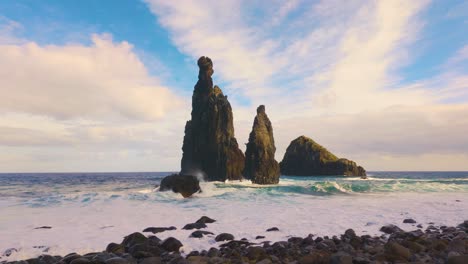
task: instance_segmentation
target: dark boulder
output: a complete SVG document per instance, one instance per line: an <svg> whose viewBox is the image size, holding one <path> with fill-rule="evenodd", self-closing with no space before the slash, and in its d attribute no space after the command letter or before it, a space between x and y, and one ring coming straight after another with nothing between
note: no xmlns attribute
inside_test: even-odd
<svg viewBox="0 0 468 264"><path fill-rule="evenodd" d="M167 231L176 230L177 228L173 226L169 227L149 227L143 230L142 232L150 232L154 234L163 232Z"/></svg>
<svg viewBox="0 0 468 264"><path fill-rule="evenodd" d="M366 172L363 167L359 166L353 161L346 159L337 157L325 148L306 136L301 136L291 142L287 149L282 161L280 163L280 167L282 175L301 176L341 175L348 176L359 176L364 177L366 176Z"/></svg>
<svg viewBox="0 0 468 264"><path fill-rule="evenodd" d="M276 231L280 231L279 230L277 227L273 227L266 230L268 232Z"/></svg>
<svg viewBox="0 0 468 264"><path fill-rule="evenodd" d="M405 219L404 218L403 223L408 223L412 224L417 223L414 219L408 218L409 219Z"/></svg>
<svg viewBox="0 0 468 264"><path fill-rule="evenodd" d="M192 99L192 107L191 120L186 123L184 140L182 149L183 153L181 164L181 173L185 174L204 173L205 180L214 181L237 180L242 179L242 173L244 166L244 154L239 148L237 141L234 134L233 117L231 106L227 98L219 87L213 85L212 75L214 71L211 59L203 56L199 58L198 62L199 70L198 81L194 88Z"/></svg>
<svg viewBox="0 0 468 264"><path fill-rule="evenodd" d="M190 237L197 238L201 238L206 235L215 235L211 232L207 231L198 230L191 233Z"/></svg>
<svg viewBox="0 0 468 264"><path fill-rule="evenodd" d="M186 224L182 229L186 230L199 229L206 228L207 226L206 224L202 223L189 223L191 224Z"/></svg>
<svg viewBox="0 0 468 264"><path fill-rule="evenodd" d="M257 109L257 114L254 120L252 130L249 136L249 141L247 144L245 156L245 166L243 174L246 179L251 179L253 183L260 184L276 184L279 182L280 172L279 165L275 158L276 149L273 134L273 129L270 121L265 111L264 105L260 105Z"/></svg>
<svg viewBox="0 0 468 264"><path fill-rule="evenodd" d="M107 246L105 251L109 253L120 254L126 253L125 252L125 247L121 244L113 243L111 243Z"/></svg>
<svg viewBox="0 0 468 264"><path fill-rule="evenodd" d="M202 224L213 223L217 221L206 216L202 216L199 220L196 221L196 223L204 223Z"/></svg>
<svg viewBox="0 0 468 264"><path fill-rule="evenodd" d="M195 193L201 191L198 178L194 176L190 175L172 174L162 179L159 189L159 191L167 191L171 190L176 193L179 193L185 198L189 197Z"/></svg>
<svg viewBox="0 0 468 264"><path fill-rule="evenodd" d="M140 233L136 232L126 236L123 240L121 244L123 246L127 249L137 244L147 243L148 238L144 235Z"/></svg>
<svg viewBox="0 0 468 264"><path fill-rule="evenodd" d="M387 234L391 234L401 232L403 232L403 230L397 226L393 225L394 224L390 224L385 226L384 226L380 228L380 231L385 233Z"/></svg>
<svg viewBox="0 0 468 264"><path fill-rule="evenodd" d="M219 242L222 241L227 241L234 240L234 236L232 234L226 233L222 233L217 236L216 235L215 241Z"/></svg>
<svg viewBox="0 0 468 264"><path fill-rule="evenodd" d="M180 247L184 246L183 245L180 241L175 238L171 237L170 237L166 239L161 243L161 247L166 250L170 252L179 252Z"/></svg>

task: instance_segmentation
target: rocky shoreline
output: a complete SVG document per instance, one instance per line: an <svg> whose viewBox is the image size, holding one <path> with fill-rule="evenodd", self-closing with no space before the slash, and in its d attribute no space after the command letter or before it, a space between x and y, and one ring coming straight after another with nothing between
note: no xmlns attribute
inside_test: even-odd
<svg viewBox="0 0 468 264"><path fill-rule="evenodd" d="M286 241L265 241L263 236L257 236L255 241L249 241L243 238L237 238L227 233L214 234L209 231L209 224L217 220L204 216L195 222L186 225L181 229L194 230L189 237L196 239L206 236L211 237L220 244L218 248L208 245L206 250L181 253L182 244L177 238L171 237L162 240L157 237L158 233L176 229L178 227L149 227L142 231L150 235L137 232L128 235L119 243L109 243L104 251L84 254L71 253L65 256L42 255L36 258L21 261L7 262L0 258L0 263L35 264L136 264L181 263L295 263L301 264L312 263L360 264L371 263L444 263L457 264L468 263L468 220L455 227L428 225L424 230L422 225L418 224L415 230L407 232L394 225L386 225L381 228L382 235L378 236L363 235L359 236L351 229L345 230L341 236L321 237L310 234L304 237L291 237ZM416 221L412 219L404 219L403 223L416 225ZM10 249L3 253L3 257L14 253L15 249ZM266 230L270 232L279 231L275 226Z"/></svg>

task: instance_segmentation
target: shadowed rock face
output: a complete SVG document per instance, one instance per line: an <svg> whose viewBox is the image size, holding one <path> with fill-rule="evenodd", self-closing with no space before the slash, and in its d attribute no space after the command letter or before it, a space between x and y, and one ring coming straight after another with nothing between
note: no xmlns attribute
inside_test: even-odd
<svg viewBox="0 0 468 264"><path fill-rule="evenodd" d="M301 136L291 142L287 149L283 159L280 163L281 173L284 175L307 176L316 175L333 175L356 176L366 177L366 172L363 167L359 166L353 161L342 158L340 159L328 151L328 150L309 138L304 136Z"/></svg>
<svg viewBox="0 0 468 264"><path fill-rule="evenodd" d="M172 174L162 179L159 190L162 191L167 191L171 190L176 193L179 193L185 198L192 196L195 192L201 192L201 191L198 179L195 176L189 175Z"/></svg>
<svg viewBox="0 0 468 264"><path fill-rule="evenodd" d="M199 70L198 81L194 88L192 100L192 107L191 120L186 123L184 141L182 149L183 153L181 165L181 174L192 174L202 172L205 176L205 180L214 181L237 180L242 179L242 171L244 167L244 155L238 146L237 141L234 136L233 117L231 106L219 87L213 86L213 82L211 77L214 71L211 59L207 57L201 57L198 61Z"/></svg>
<svg viewBox="0 0 468 264"><path fill-rule="evenodd" d="M276 151L273 134L273 129L270 121L265 112L265 107L262 105L257 108L257 114L255 118L252 130L249 137L249 141L247 145L245 156L246 157L245 162L244 177L251 179L253 183L262 184L277 184L279 181L280 171L278 163L274 156Z"/></svg>

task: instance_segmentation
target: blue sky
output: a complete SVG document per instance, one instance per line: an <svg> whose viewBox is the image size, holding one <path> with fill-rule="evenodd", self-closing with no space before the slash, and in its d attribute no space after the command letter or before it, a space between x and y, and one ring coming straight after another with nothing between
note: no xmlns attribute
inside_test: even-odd
<svg viewBox="0 0 468 264"><path fill-rule="evenodd" d="M1 171L147 171L178 170L184 122L189 118L191 93L197 77L196 59L202 55L211 56L215 65L215 81L229 97L234 109L237 141L246 142L257 104L265 104L274 125L279 161L290 141L304 133L338 154L357 161L369 170L468 170L468 119L468 3L464 1L312 1L166 1L158 0L136 1L0 1L0 67L5 74L0 80L0 89L4 97L0 109L0 161L6 165Z"/></svg>

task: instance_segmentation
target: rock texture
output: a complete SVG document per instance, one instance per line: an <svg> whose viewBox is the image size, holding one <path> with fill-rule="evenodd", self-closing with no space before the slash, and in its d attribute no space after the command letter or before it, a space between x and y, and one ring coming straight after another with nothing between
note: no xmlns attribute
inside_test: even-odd
<svg viewBox="0 0 468 264"><path fill-rule="evenodd" d="M244 167L244 155L240 149L234 135L233 118L231 106L227 98L219 87L213 86L213 82L211 77L214 71L211 59L203 56L198 61L199 70L198 81L194 88L192 100L192 107L191 120L186 123L184 140L183 145L183 155L181 165L181 174L195 175L201 172L204 176L206 180L213 181L238 180L242 178L242 171Z"/></svg>
<svg viewBox="0 0 468 264"><path fill-rule="evenodd" d="M279 181L280 172L279 165L274 156L276 151L273 134L273 129L270 121L265 111L265 105L260 105L257 109L257 114L254 120L252 130L249 136L249 141L247 145L245 156L245 166L243 174L246 179L251 179L253 183L260 184L277 184Z"/></svg>
<svg viewBox="0 0 468 264"><path fill-rule="evenodd" d="M180 193L185 198L189 197L195 193L201 191L199 181L196 176L176 174L172 174L162 179L159 189L159 191L167 191L172 190L173 192Z"/></svg>
<svg viewBox="0 0 468 264"><path fill-rule="evenodd" d="M366 172L363 167L359 166L353 161L342 158L340 159L323 147L308 137L301 136L291 142L287 149L283 159L280 163L281 173L284 175L305 176L318 175L333 175L356 176L366 177Z"/></svg>

